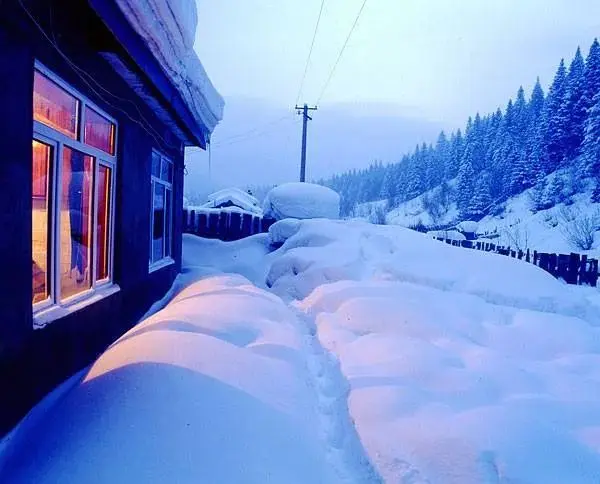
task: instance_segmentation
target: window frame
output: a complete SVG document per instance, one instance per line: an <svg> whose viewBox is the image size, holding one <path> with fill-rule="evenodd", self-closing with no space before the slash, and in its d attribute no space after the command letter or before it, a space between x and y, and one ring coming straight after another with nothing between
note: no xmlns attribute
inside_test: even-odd
<svg viewBox="0 0 600 484"><path fill-rule="evenodd" d="M150 168L151 176L150 190L151 190L150 204L149 259L149 273L153 272L157 270L175 263L173 256L173 228L174 222L173 183L173 179L175 175L175 168L172 159L162 154L159 150L152 149L151 164ZM170 192L170 210L169 225L167 228L167 220L166 211L163 219L164 228L163 233L163 257L155 261L152 260L153 252L154 216L154 205L155 187L157 183L164 188L165 198L164 204L166 205L167 196L167 192ZM171 181L161 178L163 162L170 163L171 167ZM152 171L152 159L154 155L159 157L158 177ZM167 238L169 241L168 254L166 244Z"/></svg>
<svg viewBox="0 0 600 484"><path fill-rule="evenodd" d="M48 278L50 289L48 298L32 305L35 326L38 319L43 322L60 317L65 313L64 309L77 305L85 300L96 301L98 296L112 294L120 289L114 282L114 264L116 180L118 165L117 155L118 139L118 122L111 116L36 60L34 64L34 71L38 71L78 100L79 104L77 138L74 139L34 119L31 139L52 146L51 170L49 174L52 183L48 188L50 200L48 207L50 214L50 226L48 232L50 252L49 261L50 278ZM59 249L61 245L60 222L60 191L62 187L62 171L61 164L65 146L94 158L92 174L92 202L91 229L90 288L61 300L61 278ZM97 209L98 197L98 172L101 165L108 167L111 174L109 204L108 248L109 252L108 267L108 277L97 281L97 261L98 251L97 247L98 217ZM85 115L85 106L88 106L114 124L114 155L84 143Z"/></svg>

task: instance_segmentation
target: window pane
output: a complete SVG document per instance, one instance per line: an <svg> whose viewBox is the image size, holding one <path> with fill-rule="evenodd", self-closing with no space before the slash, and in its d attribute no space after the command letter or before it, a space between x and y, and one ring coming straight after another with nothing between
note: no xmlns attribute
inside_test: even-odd
<svg viewBox="0 0 600 484"><path fill-rule="evenodd" d="M164 243L164 216L165 190L162 184L156 183L154 184L153 203L153 225L152 248L152 262L157 261L163 258L164 250L163 251Z"/></svg>
<svg viewBox="0 0 600 484"><path fill-rule="evenodd" d="M47 77L36 70L34 76L34 90L33 103L34 119L74 139L77 139L77 132L79 101L68 93Z"/></svg>
<svg viewBox="0 0 600 484"><path fill-rule="evenodd" d="M160 177L160 156L156 152L152 152L152 175L156 177Z"/></svg>
<svg viewBox="0 0 600 484"><path fill-rule="evenodd" d="M33 150L32 191L32 265L33 303L43 301L49 297L49 286L50 280L48 271L49 265L47 256L50 252L49 221L49 183L50 163L52 155L52 147L43 143L33 140L32 146Z"/></svg>
<svg viewBox="0 0 600 484"><path fill-rule="evenodd" d="M111 154L114 154L115 125L91 108L86 106L85 111L84 142L89 145Z"/></svg>
<svg viewBox="0 0 600 484"><path fill-rule="evenodd" d="M160 179L170 182L172 181L172 163L168 160L164 158L162 159Z"/></svg>
<svg viewBox="0 0 600 484"><path fill-rule="evenodd" d="M92 182L93 176L93 158L80 152L65 146L63 150L60 197L60 263L61 295L63 299L89 289L91 285L90 269L91 249Z"/></svg>
<svg viewBox="0 0 600 484"><path fill-rule="evenodd" d="M172 191L167 189L166 191L165 204L165 257L171 256L171 216L172 208L171 210L172 200Z"/></svg>
<svg viewBox="0 0 600 484"><path fill-rule="evenodd" d="M109 275L109 257L110 243L109 239L110 229L110 220L111 174L111 168L99 164L98 175L98 190L97 213L97 244L96 275L97 280L106 279Z"/></svg>

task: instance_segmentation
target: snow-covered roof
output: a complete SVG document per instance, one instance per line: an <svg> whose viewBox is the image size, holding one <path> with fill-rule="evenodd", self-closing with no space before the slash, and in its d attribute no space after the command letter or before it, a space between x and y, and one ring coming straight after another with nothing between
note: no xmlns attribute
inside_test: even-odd
<svg viewBox="0 0 600 484"><path fill-rule="evenodd" d="M123 45L142 70L148 74L152 69L141 51L145 49L150 52L152 62L156 61L161 74L168 79L169 89L159 85L159 90L178 113L186 126L203 144L210 135L223 115L224 101L211 82L193 48L198 17L195 0L113 0L120 14L109 7L112 2L93 0L92 4L120 41L127 40ZM139 40L135 41L122 32L124 22L141 38L143 48L140 49ZM124 16L124 21L118 22L117 16Z"/></svg>
<svg viewBox="0 0 600 484"><path fill-rule="evenodd" d="M203 206L210 208L217 207L228 202L242 209L252 213L262 214L262 211L256 198L240 189L234 187L223 189L208 195L208 200Z"/></svg>

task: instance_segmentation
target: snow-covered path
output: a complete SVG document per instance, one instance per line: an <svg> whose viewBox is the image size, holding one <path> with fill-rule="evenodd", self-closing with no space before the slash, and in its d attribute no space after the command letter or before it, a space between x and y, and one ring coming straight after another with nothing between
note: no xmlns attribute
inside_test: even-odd
<svg viewBox="0 0 600 484"><path fill-rule="evenodd" d="M336 357L322 346L317 334L317 329L313 318L308 314L296 309L297 318L304 334L304 338L306 362L312 379L312 386L315 392L315 399L318 410L319 424L323 441L326 445L327 459L330 464L335 470L340 482L357 483L376 483L381 481L366 455L360 439L357 433L348 409L349 384L340 370L339 363Z"/></svg>

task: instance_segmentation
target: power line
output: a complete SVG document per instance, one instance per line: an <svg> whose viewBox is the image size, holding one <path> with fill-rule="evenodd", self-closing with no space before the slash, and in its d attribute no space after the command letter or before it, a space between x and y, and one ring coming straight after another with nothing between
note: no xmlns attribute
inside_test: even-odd
<svg viewBox="0 0 600 484"><path fill-rule="evenodd" d="M213 144L215 148L232 145L241 142L260 136L270 131L275 126L280 124L284 121L294 119L294 114L290 113L285 116L272 121L262 126L237 135L226 138L220 141Z"/></svg>
<svg viewBox="0 0 600 484"><path fill-rule="evenodd" d="M351 37L353 32L357 25L360 17L368 0L364 0L361 7L348 34L330 73L325 84L322 89L317 101L316 105L319 105L322 98L326 90L341 59Z"/></svg>
<svg viewBox="0 0 600 484"><path fill-rule="evenodd" d="M319 12L312 39L304 70L296 100L296 105L298 104L303 88L311 58L317 33L321 18L325 2L325 0L322 0Z"/></svg>

